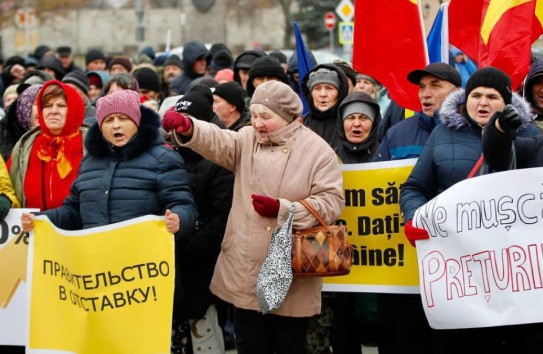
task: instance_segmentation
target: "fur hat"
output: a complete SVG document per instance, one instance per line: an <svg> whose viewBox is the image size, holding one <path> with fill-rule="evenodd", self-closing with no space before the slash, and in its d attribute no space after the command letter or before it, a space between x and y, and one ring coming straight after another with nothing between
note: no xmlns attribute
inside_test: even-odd
<svg viewBox="0 0 543 354"><path fill-rule="evenodd" d="M175 111L181 113L189 115L201 120L209 122L214 116L212 105L213 99L211 91L207 86L201 85L196 85L193 89L180 98L175 105Z"/></svg>
<svg viewBox="0 0 543 354"><path fill-rule="evenodd" d="M213 94L218 96L222 98L231 104L235 106L237 111L241 113L245 110L245 92L239 83L232 81L218 85L213 93Z"/></svg>
<svg viewBox="0 0 543 354"><path fill-rule="evenodd" d="M95 60L103 60L105 63L106 59L106 58L104 54L101 50L97 49L91 49L86 53L85 60L85 64L87 65L91 62Z"/></svg>
<svg viewBox="0 0 543 354"><path fill-rule="evenodd" d="M307 81L307 87L311 93L313 87L318 84L325 84L323 83L334 85L332 86L336 87L339 91L341 86L341 82L337 72L324 67L309 73L309 77Z"/></svg>
<svg viewBox="0 0 543 354"><path fill-rule="evenodd" d="M466 101L471 91L478 87L489 87L498 91L502 97L506 104L511 104L512 98L511 79L502 71L493 67L485 67L474 72L467 81L465 92L465 97Z"/></svg>
<svg viewBox="0 0 543 354"><path fill-rule="evenodd" d="M116 113L122 113L129 117L139 127L141 119L140 104L139 96L137 92L130 90L118 90L99 98L96 104L96 117L99 128L106 116Z"/></svg>
<svg viewBox="0 0 543 354"><path fill-rule="evenodd" d="M122 57L116 57L111 60L108 65L108 70L111 70L112 66L116 64L118 64L124 67L129 73L131 72L133 67L132 63L129 58L120 56Z"/></svg>
<svg viewBox="0 0 543 354"><path fill-rule="evenodd" d="M73 71L67 74L61 81L65 83L69 83L73 84L79 88L80 88L86 95L89 89L89 80L87 76L81 71L77 70L78 71Z"/></svg>
<svg viewBox="0 0 543 354"><path fill-rule="evenodd" d="M272 80L259 85L256 89L251 100L251 104L261 104L267 107L290 123L301 115L303 106L300 98L292 89L289 85L279 81Z"/></svg>

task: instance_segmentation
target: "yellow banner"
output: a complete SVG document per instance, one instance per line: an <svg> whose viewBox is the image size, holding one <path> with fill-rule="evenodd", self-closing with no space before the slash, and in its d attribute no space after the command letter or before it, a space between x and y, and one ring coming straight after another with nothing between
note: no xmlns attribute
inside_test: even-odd
<svg viewBox="0 0 543 354"><path fill-rule="evenodd" d="M174 280L174 236L166 230L163 217L147 216L103 227L79 231L67 231L58 229L43 215L35 220L34 231L30 238L28 271L30 280L29 345L30 350L55 350L69 353L88 354L104 353L113 354L129 354L170 353L170 341Z"/></svg>
<svg viewBox="0 0 543 354"><path fill-rule="evenodd" d="M346 205L338 222L347 225L348 239L354 250L354 262L349 276L325 277L324 291L382 292L401 293L418 293L419 287L416 249L411 246L405 237L399 203L400 187L407 179L417 159L372 163L343 165L344 191Z"/></svg>

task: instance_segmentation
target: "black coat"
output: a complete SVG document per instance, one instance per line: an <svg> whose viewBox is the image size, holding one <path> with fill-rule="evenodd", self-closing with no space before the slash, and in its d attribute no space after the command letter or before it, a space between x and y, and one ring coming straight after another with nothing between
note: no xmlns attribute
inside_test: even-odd
<svg viewBox="0 0 543 354"><path fill-rule="evenodd" d="M340 104L348 94L349 85L345 74L339 67L333 64L322 64L317 66L307 73L302 80L302 93L304 96L309 107L309 113L304 116L304 124L320 136L334 149L335 149L341 146L337 126L337 117ZM310 74L322 68L325 68L334 71L338 74L341 83L337 102L334 106L323 112L315 108L310 90L307 86Z"/></svg>
<svg viewBox="0 0 543 354"><path fill-rule="evenodd" d="M18 99L17 99L7 108L6 115L4 118L0 120L0 152L4 160L7 161L16 143L27 130L19 123L17 119L16 110Z"/></svg>
<svg viewBox="0 0 543 354"><path fill-rule="evenodd" d="M519 137L513 140L508 134L499 132L495 127L495 119L498 117L494 117L484 130L482 141L482 148L486 163L495 171L502 171L510 169L513 157L515 159L516 169L524 168L543 167L543 136L539 136L528 138ZM514 143L514 151L512 148Z"/></svg>
<svg viewBox="0 0 543 354"><path fill-rule="evenodd" d="M231 172L203 158L198 154L187 148L175 147L186 162L190 184L200 215L193 233L181 239L176 242L176 270L180 276L176 280L176 286L182 285L184 299L180 298L181 294L177 291L176 298L175 315L189 319L201 319L205 314L207 309L213 302L215 298L209 289L215 266L220 251L226 225L232 202L234 177ZM179 301L183 301L181 307Z"/></svg>

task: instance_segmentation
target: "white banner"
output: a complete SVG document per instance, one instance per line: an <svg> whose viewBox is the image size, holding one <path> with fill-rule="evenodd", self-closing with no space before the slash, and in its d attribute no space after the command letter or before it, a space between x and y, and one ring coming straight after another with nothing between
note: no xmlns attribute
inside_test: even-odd
<svg viewBox="0 0 543 354"><path fill-rule="evenodd" d="M433 328L442 329L484 327L526 323L543 322L543 198L543 167L497 173L465 180L456 184L417 210L412 225L429 230L430 240L417 241L417 253L419 268L421 297L430 324Z"/></svg>

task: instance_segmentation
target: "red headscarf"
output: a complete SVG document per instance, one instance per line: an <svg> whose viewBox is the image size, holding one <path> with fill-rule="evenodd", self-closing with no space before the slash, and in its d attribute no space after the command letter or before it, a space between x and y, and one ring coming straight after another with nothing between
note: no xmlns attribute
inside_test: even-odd
<svg viewBox="0 0 543 354"><path fill-rule="evenodd" d="M52 80L45 83L37 95L38 117L41 133L36 137L30 153L29 164L26 171L24 187L26 200L26 207L34 207L46 210L60 206L65 198L69 193L70 186L75 178L83 155L83 138L80 130L84 117L84 103L75 89L57 80ZM59 135L53 135L46 126L42 112L42 96L47 87L57 85L65 92L67 104L67 115L65 124Z"/></svg>

